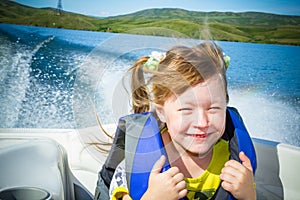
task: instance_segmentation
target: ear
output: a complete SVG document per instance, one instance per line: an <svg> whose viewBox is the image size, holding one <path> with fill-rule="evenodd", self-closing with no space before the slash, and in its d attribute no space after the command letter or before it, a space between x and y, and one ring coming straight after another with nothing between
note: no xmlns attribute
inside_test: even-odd
<svg viewBox="0 0 300 200"><path fill-rule="evenodd" d="M156 106L155 108L157 115L161 122L166 123L166 119L164 110L162 106Z"/></svg>

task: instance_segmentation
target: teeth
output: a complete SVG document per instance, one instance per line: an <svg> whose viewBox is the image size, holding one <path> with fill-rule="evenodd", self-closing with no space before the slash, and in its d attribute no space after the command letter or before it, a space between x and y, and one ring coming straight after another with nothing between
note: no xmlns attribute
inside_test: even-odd
<svg viewBox="0 0 300 200"><path fill-rule="evenodd" d="M200 138L204 138L206 135L205 134L201 134L200 136L200 134L196 134L195 137Z"/></svg>
<svg viewBox="0 0 300 200"><path fill-rule="evenodd" d="M189 134L189 136L199 138L206 138L207 135L205 134Z"/></svg>

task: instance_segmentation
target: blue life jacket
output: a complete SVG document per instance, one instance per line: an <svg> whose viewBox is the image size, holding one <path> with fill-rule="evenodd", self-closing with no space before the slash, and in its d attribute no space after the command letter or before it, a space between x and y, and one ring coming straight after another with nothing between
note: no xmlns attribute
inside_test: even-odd
<svg viewBox="0 0 300 200"><path fill-rule="evenodd" d="M241 118L236 109L229 107L227 109L230 114L231 119L233 123L235 130L235 134L238 141L238 148L239 148L238 152L239 152L243 151L248 157L250 159L253 170L254 175L255 174L257 163L255 149L249 134Z"/></svg>
<svg viewBox="0 0 300 200"><path fill-rule="evenodd" d="M154 163L163 155L167 157L164 147L159 128L157 122L152 113L145 113L141 114L135 114L126 116L126 125L125 148L125 164L127 181L130 193L130 195L133 200L140 199L148 188L148 182L149 176L152 170ZM169 162L167 160L162 170L164 171L170 168ZM136 125L145 124L141 127L141 131L137 130ZM142 120L143 122L137 124L137 120ZM132 126L130 122L133 122Z"/></svg>
<svg viewBox="0 0 300 200"><path fill-rule="evenodd" d="M148 187L148 180L154 163L163 155L167 157L162 140L160 131L156 120L152 113L144 113L140 114L133 114L125 117L126 124L125 147L125 157L127 182L132 199L135 200L140 199L147 189ZM235 108L227 107L227 116L229 113L234 130L231 136L229 144L231 153L231 159L239 160L238 153L242 151L248 156L251 161L254 174L256 169L256 156L254 147L251 139L240 116ZM170 168L168 160L161 171L164 171ZM228 196L229 199L234 199L229 193ZM224 195L219 195L220 199L224 199ZM224 194L229 192L223 191Z"/></svg>

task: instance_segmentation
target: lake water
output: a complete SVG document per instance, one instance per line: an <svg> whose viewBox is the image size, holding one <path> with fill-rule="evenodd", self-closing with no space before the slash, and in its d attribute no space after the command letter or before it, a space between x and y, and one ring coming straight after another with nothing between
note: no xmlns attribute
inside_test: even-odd
<svg viewBox="0 0 300 200"><path fill-rule="evenodd" d="M129 112L128 99L122 88L121 77L137 57L148 54L154 49L164 50L175 44L182 43L192 44L200 41L173 38L81 31L0 24L0 114L0 128L79 128L97 125L96 112L102 123L115 123L120 116ZM251 136L300 146L300 47L296 46L225 42L217 42L231 58L231 62L228 72L228 78L230 101L229 105L235 106L240 112L249 131Z"/></svg>

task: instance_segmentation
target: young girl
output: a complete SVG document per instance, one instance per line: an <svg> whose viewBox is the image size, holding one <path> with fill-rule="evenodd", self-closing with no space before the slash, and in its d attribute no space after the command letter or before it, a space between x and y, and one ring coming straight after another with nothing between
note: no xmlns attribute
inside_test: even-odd
<svg viewBox="0 0 300 200"><path fill-rule="evenodd" d="M242 152L238 152L237 144L233 146L235 130L227 110L228 97L227 90L226 73L227 63L224 59L222 50L214 42L205 42L191 48L183 46L174 47L167 52L140 58L129 71L131 73L132 101L134 113L141 113L151 111L155 113L161 132L164 146L171 168L164 172L160 172L166 160L165 155L157 160L153 167L149 177L148 187L141 199L148 200L154 199L175 200L182 199L229 199L227 193L237 199L256 199L256 193L254 185L253 169L249 158ZM121 162L117 168L113 177L110 185L110 191L111 199L131 199L126 182L124 162ZM122 184L115 184L121 180Z"/></svg>

